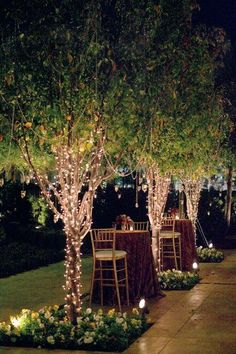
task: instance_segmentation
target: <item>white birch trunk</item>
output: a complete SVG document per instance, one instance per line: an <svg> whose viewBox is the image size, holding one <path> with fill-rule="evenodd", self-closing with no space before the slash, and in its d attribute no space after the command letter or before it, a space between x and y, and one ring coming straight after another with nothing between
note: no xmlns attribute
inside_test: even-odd
<svg viewBox="0 0 236 354"><path fill-rule="evenodd" d="M187 213L188 217L192 222L193 228L194 230L195 242L196 244L196 224L198 213L199 204L201 189L202 186L201 181L197 180L197 181L186 179L182 179L182 181L184 185L184 190L186 195L187 207Z"/></svg>
<svg viewBox="0 0 236 354"><path fill-rule="evenodd" d="M157 270L160 271L160 255L159 238L159 234L161 227L164 210L166 203L167 199L170 180L169 176L165 175L161 175L157 165L155 163L154 165L147 167L147 173L148 195L148 215L152 231L152 249L154 260L155 265Z"/></svg>

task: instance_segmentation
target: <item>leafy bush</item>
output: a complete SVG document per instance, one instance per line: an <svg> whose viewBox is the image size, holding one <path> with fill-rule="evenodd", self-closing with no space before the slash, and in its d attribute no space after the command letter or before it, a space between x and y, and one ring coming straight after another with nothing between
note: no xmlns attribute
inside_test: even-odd
<svg viewBox="0 0 236 354"><path fill-rule="evenodd" d="M38 197L34 195L30 195L28 198L29 202L30 201L32 208L32 213L35 220L40 224L44 226L46 225L47 220L49 217L49 208L44 198L41 196Z"/></svg>
<svg viewBox="0 0 236 354"><path fill-rule="evenodd" d="M165 271L158 273L158 279L161 289L166 290L186 290L190 289L197 284L200 280L198 273L190 272L184 272L177 270L174 269Z"/></svg>
<svg viewBox="0 0 236 354"><path fill-rule="evenodd" d="M63 231L59 229L54 228L35 228L35 225L26 224L28 225L22 225L16 222L12 222L5 225L7 235L7 239L11 242L24 242L40 248L50 248L59 250L63 250L65 247L65 236Z"/></svg>
<svg viewBox="0 0 236 354"><path fill-rule="evenodd" d="M38 268L38 267L43 266L62 260L64 257L64 253L57 250L45 249L40 249L25 243L12 243L0 248L0 260L1 258L0 267L0 277L5 277L19 273L25 271Z"/></svg>
<svg viewBox="0 0 236 354"><path fill-rule="evenodd" d="M214 248L205 248L199 247L198 246L197 251L199 262L210 262L215 263L222 262L224 258L224 253Z"/></svg>
<svg viewBox="0 0 236 354"><path fill-rule="evenodd" d="M18 346L56 348L90 350L117 351L123 351L138 337L147 329L147 323L145 318L139 314L138 309L133 309L132 314L120 313L112 309L105 315L101 309L94 313L89 307L77 317L77 325L74 325L66 318L64 310L55 305L54 307L46 307L36 312L23 309L17 317L10 317L10 324L0 323L0 345L7 346L13 345Z"/></svg>

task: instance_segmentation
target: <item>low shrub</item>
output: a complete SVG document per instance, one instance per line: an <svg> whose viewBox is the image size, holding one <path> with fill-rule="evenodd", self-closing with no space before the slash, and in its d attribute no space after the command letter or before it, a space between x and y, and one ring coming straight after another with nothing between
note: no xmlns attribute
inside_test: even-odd
<svg viewBox="0 0 236 354"><path fill-rule="evenodd" d="M63 251L48 249L41 249L37 247L24 243L19 243L15 242L1 247L0 250L0 257L1 261L0 264L0 277L5 277L19 273L25 271L38 268L38 267L43 266L60 261L64 258L64 253Z"/></svg>
<svg viewBox="0 0 236 354"><path fill-rule="evenodd" d="M35 225L29 224L23 225L16 222L12 222L5 225L6 232L9 243L14 242L24 242L42 248L50 248L60 250L65 248L65 236L63 231L59 229L53 228L48 228L39 226L39 230Z"/></svg>
<svg viewBox="0 0 236 354"><path fill-rule="evenodd" d="M145 318L139 314L138 309L133 309L132 314L128 315L125 313L115 312L114 308L105 315L101 309L94 313L89 307L81 313L77 319L77 324L73 325L65 315L64 309L60 309L57 305L53 307L46 307L36 312L23 309L17 317L10 317L10 323L0 323L0 345L5 346L17 346L47 348L55 348L88 350L117 351L123 351L138 337L147 329L147 322Z"/></svg>
<svg viewBox="0 0 236 354"><path fill-rule="evenodd" d="M184 272L177 270L173 269L171 270L163 271L158 273L158 279L161 289L166 290L188 290L190 289L197 284L200 280L198 273L192 272Z"/></svg>
<svg viewBox="0 0 236 354"><path fill-rule="evenodd" d="M224 253L214 248L204 248L200 246L200 247L197 248L197 253L199 262L206 262L218 263L223 261L224 259Z"/></svg>

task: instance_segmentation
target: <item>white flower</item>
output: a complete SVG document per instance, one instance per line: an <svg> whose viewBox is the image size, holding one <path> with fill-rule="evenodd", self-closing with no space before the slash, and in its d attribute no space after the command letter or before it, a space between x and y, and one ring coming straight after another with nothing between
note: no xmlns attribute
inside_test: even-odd
<svg viewBox="0 0 236 354"><path fill-rule="evenodd" d="M47 340L48 343L53 345L54 343L55 345L55 338L54 340L53 336L49 336L48 335Z"/></svg>
<svg viewBox="0 0 236 354"><path fill-rule="evenodd" d="M55 322L54 321L54 317L52 316L50 316L49 321L51 323Z"/></svg>
<svg viewBox="0 0 236 354"><path fill-rule="evenodd" d="M121 317L117 318L116 319L116 323L118 324L122 324L124 321L125 320Z"/></svg>
<svg viewBox="0 0 236 354"><path fill-rule="evenodd" d="M128 327L126 322L125 321L122 325L124 330L127 330Z"/></svg>
<svg viewBox="0 0 236 354"><path fill-rule="evenodd" d="M81 317L77 317L77 324L81 324L79 323L83 322L83 318Z"/></svg>
<svg viewBox="0 0 236 354"><path fill-rule="evenodd" d="M92 309L91 308L87 308L85 312L87 315L91 314L92 313Z"/></svg>
<svg viewBox="0 0 236 354"><path fill-rule="evenodd" d="M84 339L84 343L87 344L94 342L93 341L93 337L91 336L89 337L85 337Z"/></svg>
<svg viewBox="0 0 236 354"><path fill-rule="evenodd" d="M47 313L46 311L44 315L46 319L49 319L51 316L50 312L48 310Z"/></svg>
<svg viewBox="0 0 236 354"><path fill-rule="evenodd" d="M98 322L99 322L102 317L98 315L95 315L94 318L95 321Z"/></svg>

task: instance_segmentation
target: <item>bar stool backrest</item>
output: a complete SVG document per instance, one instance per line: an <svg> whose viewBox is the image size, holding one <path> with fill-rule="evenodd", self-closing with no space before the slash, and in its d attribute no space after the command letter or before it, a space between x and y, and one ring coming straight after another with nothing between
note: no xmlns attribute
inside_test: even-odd
<svg viewBox="0 0 236 354"><path fill-rule="evenodd" d="M148 230L149 228L149 222L147 221L141 221L137 222L134 222L133 225L134 230Z"/></svg>
<svg viewBox="0 0 236 354"><path fill-rule="evenodd" d="M93 254L95 254L96 251L107 250L115 250L115 229L111 228L106 228L102 229L101 228L97 229L94 229L90 230L90 234L92 243Z"/></svg>

